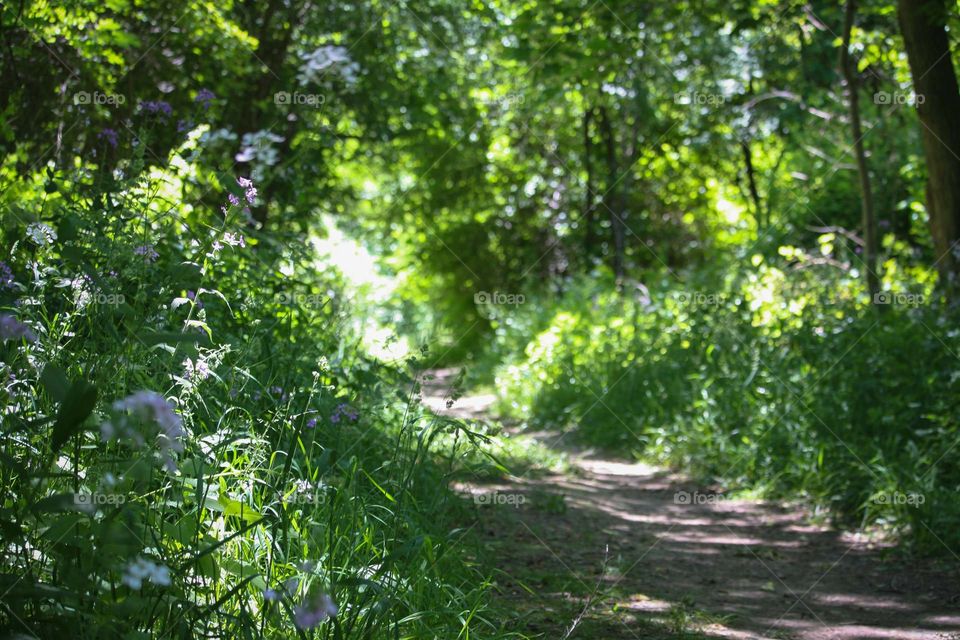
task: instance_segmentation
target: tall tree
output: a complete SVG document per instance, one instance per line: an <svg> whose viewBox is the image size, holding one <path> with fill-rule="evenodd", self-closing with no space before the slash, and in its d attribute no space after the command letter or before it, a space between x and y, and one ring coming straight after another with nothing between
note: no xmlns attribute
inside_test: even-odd
<svg viewBox="0 0 960 640"><path fill-rule="evenodd" d="M879 290L879 278L877 272L878 242L870 175L863 140L859 102L859 88L860 82L855 63L850 54L850 43L856 12L856 0L847 0L841 51L841 67L846 83L851 129L860 185L862 208L862 225L864 236L864 256L865 274L868 291L872 301Z"/></svg>
<svg viewBox="0 0 960 640"><path fill-rule="evenodd" d="M960 110L960 93L953 65L946 25L948 0L898 0L898 16L915 88L918 115L922 126L921 134L927 163L928 177L926 201L936 256L936 262L943 284L950 290L957 288L960 259L954 252L960 237L960 121L956 118Z"/></svg>

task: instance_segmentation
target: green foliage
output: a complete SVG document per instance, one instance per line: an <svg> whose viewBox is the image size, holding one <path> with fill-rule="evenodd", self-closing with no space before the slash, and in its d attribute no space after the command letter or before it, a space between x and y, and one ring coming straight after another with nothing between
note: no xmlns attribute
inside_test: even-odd
<svg viewBox="0 0 960 640"><path fill-rule="evenodd" d="M951 495L960 485L960 472L949 453L960 439L956 417L957 379L955 313L935 302L929 289L902 289L912 282L890 282L892 305L864 304L859 282L829 266L811 266L797 271L807 257L798 251L793 265L761 263L739 276L663 283L622 296L587 281L571 289L564 297L531 305L516 315L540 315L540 322L514 320L514 327L535 328L523 352L496 372L503 409L542 427L573 427L586 442L665 461L732 486L759 486L775 496L802 494L833 507L836 514L905 528L930 551L943 551L936 538L955 542L958 511ZM501 340L513 345L522 335L507 330ZM922 503L907 502L909 494L926 496Z"/></svg>
<svg viewBox="0 0 960 640"><path fill-rule="evenodd" d="M457 509L437 462L469 445L459 425L430 416L404 391L413 383L402 370L377 365L361 353L347 323L338 274L317 265L310 249L243 226L240 208L227 205L225 217L176 199L177 174L113 182L106 193L79 173L49 175L57 190L18 201L44 223L9 214L4 220L4 261L11 273L0 293L0 314L29 327L30 335L12 339L5 325L0 354L3 472L3 630L43 637L190 637L209 634L233 637L422 637L443 628L448 635L495 636L495 623L484 612L486 583L458 550L471 542L449 524ZM322 620L309 620L302 609L323 611Z"/></svg>

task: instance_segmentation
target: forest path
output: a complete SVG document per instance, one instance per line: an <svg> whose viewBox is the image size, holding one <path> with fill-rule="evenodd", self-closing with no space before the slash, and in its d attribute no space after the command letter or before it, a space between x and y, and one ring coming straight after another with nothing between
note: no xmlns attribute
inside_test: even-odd
<svg viewBox="0 0 960 640"><path fill-rule="evenodd" d="M960 639L960 584L955 565L943 568L930 561L908 561L881 543L811 523L811 513L796 505L726 499L694 485L681 475L646 465L615 460L567 447L570 472L510 477L497 484L473 483L457 486L461 491L483 496L479 516L474 524L497 571L494 577L501 604L515 613L506 628L546 640L573 638L592 640L664 638L709 638L822 640L883 639ZM440 413L464 419L485 419L493 396L467 396L446 407L453 371L439 370L424 385L424 403ZM570 439L553 432L536 435L544 445L557 449Z"/></svg>

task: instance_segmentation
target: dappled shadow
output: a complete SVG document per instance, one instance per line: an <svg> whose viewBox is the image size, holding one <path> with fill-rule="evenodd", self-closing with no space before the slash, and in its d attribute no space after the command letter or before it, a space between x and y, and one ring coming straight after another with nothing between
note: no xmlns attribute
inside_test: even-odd
<svg viewBox="0 0 960 640"><path fill-rule="evenodd" d="M811 523L810 514L798 506L728 499L691 484L684 477L653 467L574 453L575 473L515 477L497 484L466 483L456 487L463 493L484 494L475 525L492 557L485 559L497 567L496 584L506 609L514 613L503 627L535 637L570 638L794 638L799 640L960 638L960 586L955 565L941 565L929 560L909 562L891 551L888 545ZM424 399L439 411L478 418L489 404L489 398L468 398L449 409L436 397Z"/></svg>

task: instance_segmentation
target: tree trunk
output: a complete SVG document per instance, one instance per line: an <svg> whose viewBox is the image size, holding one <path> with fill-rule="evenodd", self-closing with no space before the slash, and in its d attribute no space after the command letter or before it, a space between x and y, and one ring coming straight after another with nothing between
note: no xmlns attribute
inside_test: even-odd
<svg viewBox="0 0 960 640"><path fill-rule="evenodd" d="M593 108L584 111L583 121L584 166L586 173L586 182L582 218L584 222L584 251L588 261L592 259L594 239L594 224L595 194L594 175L592 159L593 149L593 143L590 130L593 116Z"/></svg>
<svg viewBox="0 0 960 640"><path fill-rule="evenodd" d="M750 196L754 206L755 212L755 217L758 233L765 227L762 203L757 186L755 170L752 159L752 152L749 142L744 138L741 143L747 180Z"/></svg>
<svg viewBox="0 0 960 640"><path fill-rule="evenodd" d="M913 80L928 175L926 202L935 252L935 265L939 270L942 286L950 292L956 289L960 260L954 253L960 234L960 104L960 92L953 66L946 26L947 0L898 0L898 16Z"/></svg>
<svg viewBox="0 0 960 640"><path fill-rule="evenodd" d="M871 302L879 291L879 278L877 271L878 240L870 176L863 141L859 102L859 79L855 65L850 56L850 43L856 8L856 0L847 0L841 54L841 67L846 81L852 134L860 185L862 205L862 224L864 236L864 264L866 281Z"/></svg>
<svg viewBox="0 0 960 640"><path fill-rule="evenodd" d="M606 149L606 157L608 177L608 188L603 200L609 200L610 205L606 205L610 215L613 245L613 255L612 266L618 285L622 280L624 273L625 233L624 211L622 205L622 200L618 186L618 165L615 142L612 128L606 107L602 105L599 110L600 116L600 127Z"/></svg>

